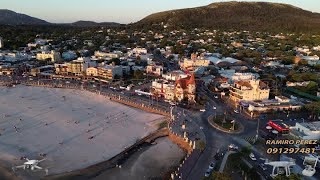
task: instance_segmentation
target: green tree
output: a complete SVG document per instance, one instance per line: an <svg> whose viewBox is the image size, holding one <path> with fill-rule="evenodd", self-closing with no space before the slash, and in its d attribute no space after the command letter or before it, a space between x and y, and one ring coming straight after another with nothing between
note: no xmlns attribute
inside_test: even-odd
<svg viewBox="0 0 320 180"><path fill-rule="evenodd" d="M316 118L316 114L317 115L319 116L320 110L320 102L313 102L304 106L307 110L311 112L314 119Z"/></svg>
<svg viewBox="0 0 320 180"><path fill-rule="evenodd" d="M215 180L231 180L231 176L228 174L227 173L213 172L213 174L210 179Z"/></svg>

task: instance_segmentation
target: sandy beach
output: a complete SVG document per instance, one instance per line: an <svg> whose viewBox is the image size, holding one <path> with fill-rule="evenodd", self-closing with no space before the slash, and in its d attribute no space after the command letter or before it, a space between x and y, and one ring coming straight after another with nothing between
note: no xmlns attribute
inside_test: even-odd
<svg viewBox="0 0 320 180"><path fill-rule="evenodd" d="M107 160L122 151L127 147L133 144L139 139L149 134L157 129L157 124L164 119L162 116L149 113L120 104L113 102L102 96L92 93L78 90L58 89L54 89L35 87L18 86L13 88L0 87L0 159L10 164L21 165L24 161L19 160L21 156L25 156L31 159L40 159L39 155L44 153L46 160L39 165L49 169L49 174L61 173L86 167L99 162Z"/></svg>
<svg viewBox="0 0 320 180"><path fill-rule="evenodd" d="M113 180L121 180L130 177L130 179L148 180L149 179L163 179L163 176L174 167L178 166L181 159L185 156L185 152L167 138L161 138L156 140L157 144L147 148L145 148L138 152L134 154L123 164L121 168L116 168L108 170L103 173L97 177L92 180L106 180L104 179Z"/></svg>

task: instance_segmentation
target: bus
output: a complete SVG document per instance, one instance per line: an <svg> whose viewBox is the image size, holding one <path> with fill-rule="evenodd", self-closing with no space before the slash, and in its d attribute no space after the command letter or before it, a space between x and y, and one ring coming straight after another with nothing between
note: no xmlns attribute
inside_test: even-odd
<svg viewBox="0 0 320 180"><path fill-rule="evenodd" d="M269 120L267 124L269 125L267 126L271 126L271 127L276 130L283 135L285 135L289 134L289 126L284 123L283 120Z"/></svg>

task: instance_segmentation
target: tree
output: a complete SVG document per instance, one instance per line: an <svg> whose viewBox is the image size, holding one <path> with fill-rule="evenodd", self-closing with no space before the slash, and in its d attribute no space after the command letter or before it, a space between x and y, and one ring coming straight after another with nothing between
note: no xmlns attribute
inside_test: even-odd
<svg viewBox="0 0 320 180"><path fill-rule="evenodd" d="M213 175L211 177L212 180L231 180L231 176L229 174L217 172L213 172Z"/></svg>
<svg viewBox="0 0 320 180"><path fill-rule="evenodd" d="M288 177L287 177L284 175L279 175L274 178L274 180L301 180L301 178L302 180L301 175L297 174L292 174Z"/></svg>
<svg viewBox="0 0 320 180"><path fill-rule="evenodd" d="M144 77L143 72L139 70L135 71L134 72L134 78L137 79L143 79Z"/></svg>
<svg viewBox="0 0 320 180"><path fill-rule="evenodd" d="M314 119L315 119L317 114L318 116L320 112L320 102L313 102L304 106L307 110L311 112Z"/></svg>

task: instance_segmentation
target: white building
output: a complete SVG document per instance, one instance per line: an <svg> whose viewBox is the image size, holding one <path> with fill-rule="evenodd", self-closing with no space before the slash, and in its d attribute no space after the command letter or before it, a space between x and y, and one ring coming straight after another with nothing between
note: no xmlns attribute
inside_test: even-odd
<svg viewBox="0 0 320 180"><path fill-rule="evenodd" d="M316 140L320 139L320 123L318 120L317 122L303 123L296 123L296 124L291 130L292 134L293 134L301 139L312 140Z"/></svg>
<svg viewBox="0 0 320 180"><path fill-rule="evenodd" d="M182 71L180 70L175 70L177 71L172 71L162 75L163 78L170 81L174 81L184 78L188 77L188 75Z"/></svg>
<svg viewBox="0 0 320 180"><path fill-rule="evenodd" d="M320 64L320 61L318 56L316 55L312 56L301 56L301 59L306 60L308 63L308 65L313 66L314 66L318 64Z"/></svg>

